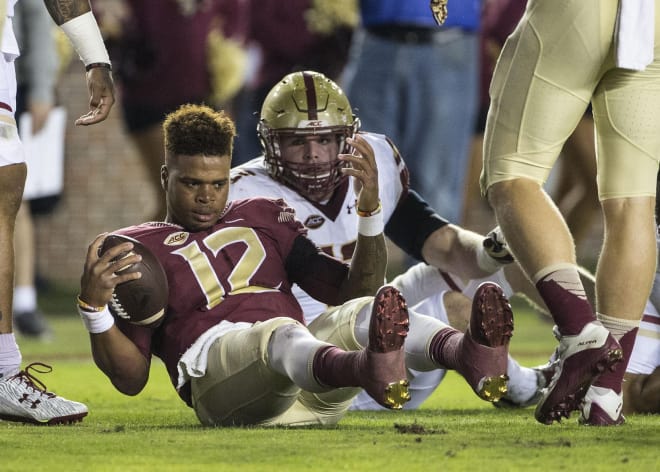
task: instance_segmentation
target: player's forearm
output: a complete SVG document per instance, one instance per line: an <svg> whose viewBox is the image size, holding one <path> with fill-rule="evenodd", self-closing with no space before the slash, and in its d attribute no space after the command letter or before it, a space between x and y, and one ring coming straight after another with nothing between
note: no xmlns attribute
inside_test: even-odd
<svg viewBox="0 0 660 472"><path fill-rule="evenodd" d="M340 297L343 301L358 297L374 295L378 289L384 284L385 280L387 264L387 252L384 235L382 233L375 236L368 236L358 235L355 252L354 252L348 276L342 285L340 291Z"/></svg>
<svg viewBox="0 0 660 472"><path fill-rule="evenodd" d="M49 13L57 25L61 25L66 22L87 12L91 11L89 0L43 0Z"/></svg>
<svg viewBox="0 0 660 472"><path fill-rule="evenodd" d="M450 224L435 231L427 238L423 245L422 252L425 261L430 264L442 270L456 275L465 280L475 279L485 277L491 274L478 267L477 258L477 252L481 247L484 237L478 234Z"/></svg>
<svg viewBox="0 0 660 472"><path fill-rule="evenodd" d="M109 330L99 334L90 334L91 347L94 361L99 368L110 380L117 390L127 395L135 395L143 389L148 379L149 366L147 360L137 348L116 326L112 326Z"/></svg>
<svg viewBox="0 0 660 472"><path fill-rule="evenodd" d="M626 373L624 378L623 389L624 404L623 409L623 413L649 413L656 414L660 413L660 366L648 375L632 374Z"/></svg>

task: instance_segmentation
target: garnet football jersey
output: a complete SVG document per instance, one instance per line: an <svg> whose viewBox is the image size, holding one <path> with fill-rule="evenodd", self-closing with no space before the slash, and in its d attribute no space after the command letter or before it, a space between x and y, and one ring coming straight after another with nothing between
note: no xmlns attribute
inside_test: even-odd
<svg viewBox="0 0 660 472"><path fill-rule="evenodd" d="M263 157L252 160L231 170L231 183L229 193L229 200L263 196L273 198L280 198L296 210L296 216L307 228L309 237L326 253L343 261L350 261L356 244L358 220L355 207L357 198L352 179L347 179L336 191L331 200L322 205L309 201L294 190L271 178L268 173ZM408 186L408 174L406 166L393 144L383 135L368 133L361 133L373 148L378 168L380 198L384 215L384 221L387 222L394 211L404 191ZM326 309L326 305L316 301L295 284L293 291L302 307L308 324Z"/></svg>
<svg viewBox="0 0 660 472"><path fill-rule="evenodd" d="M154 253L163 266L167 275L170 292L164 323L155 331L117 320L117 325L138 347L148 360L152 352L163 360L175 386L177 382L177 361L201 334L223 320L253 322L284 316L303 322L302 310L292 294L285 266L295 239L307 232L295 218L293 210L280 201L265 199L251 199L231 202L218 222L206 231L188 232L178 225L163 223L147 223L115 231L137 239Z"/></svg>

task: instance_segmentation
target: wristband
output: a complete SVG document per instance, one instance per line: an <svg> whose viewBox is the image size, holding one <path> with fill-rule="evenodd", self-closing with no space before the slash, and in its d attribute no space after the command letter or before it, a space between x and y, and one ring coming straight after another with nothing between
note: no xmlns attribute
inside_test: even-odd
<svg viewBox="0 0 660 472"><path fill-rule="evenodd" d="M110 59L96 20L91 11L74 18L64 23L60 26L69 39L82 61L86 66L97 63L101 63L110 64Z"/></svg>
<svg viewBox="0 0 660 472"><path fill-rule="evenodd" d="M96 68L105 68L109 70L110 71L112 71L112 67L111 64L102 62L94 62L96 63L92 63L85 66L85 69L88 73L91 69Z"/></svg>
<svg viewBox="0 0 660 472"><path fill-rule="evenodd" d="M83 310L87 312L100 312L104 310L106 306L103 306L99 307L90 305L83 301L78 294L77 299L77 304L79 308L79 309Z"/></svg>
<svg viewBox="0 0 660 472"><path fill-rule="evenodd" d="M380 200L378 201L378 205L375 210L370 211L366 211L362 210L358 207L356 210L358 216L363 217L369 217L381 212L382 208L382 206Z"/></svg>
<svg viewBox="0 0 660 472"><path fill-rule="evenodd" d="M83 309L82 307L78 306L78 310L85 328L92 334L99 334L107 331L115 324L114 318L106 305L101 311L95 312L90 312Z"/></svg>
<svg viewBox="0 0 660 472"><path fill-rule="evenodd" d="M378 211L378 212L370 216L360 216L358 220L358 233L363 236L373 237L382 234L384 230L384 220L382 211Z"/></svg>

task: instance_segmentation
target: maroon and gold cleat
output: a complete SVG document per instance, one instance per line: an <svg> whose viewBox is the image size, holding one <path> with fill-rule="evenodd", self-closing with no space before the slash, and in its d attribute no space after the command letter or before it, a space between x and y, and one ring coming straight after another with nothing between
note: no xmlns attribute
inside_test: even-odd
<svg viewBox="0 0 660 472"><path fill-rule="evenodd" d="M585 325L578 335L567 335L561 336L556 328L555 333L559 340L558 354L559 362L558 370L536 406L535 417L540 423L549 425L555 421L560 422L562 418L568 418L572 411L580 409L584 398L591 385L606 369L613 370L623 358L623 352L620 345L600 322L594 321Z"/></svg>
<svg viewBox="0 0 660 472"><path fill-rule="evenodd" d="M507 391L507 377L508 346L513 333L513 313L508 300L499 286L491 282L484 282L478 288L473 299L470 325L462 340L462 349L461 366L457 370L465 379L478 396L486 401L497 402Z"/></svg>
<svg viewBox="0 0 660 472"><path fill-rule="evenodd" d="M370 396L384 407L391 409L401 409L406 402L410 400L409 385L404 362L405 352L403 347L409 328L409 320L407 306L403 297L397 289L391 286L385 286L380 288L374 299L369 329L369 340L368 347L363 351L364 355L362 367L364 373L361 377L361 385Z"/></svg>

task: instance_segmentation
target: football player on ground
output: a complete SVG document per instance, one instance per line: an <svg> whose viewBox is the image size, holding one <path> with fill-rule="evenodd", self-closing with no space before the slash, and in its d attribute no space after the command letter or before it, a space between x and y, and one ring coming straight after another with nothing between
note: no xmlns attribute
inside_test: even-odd
<svg viewBox="0 0 660 472"><path fill-rule="evenodd" d="M653 287L641 321L622 386L624 413L649 413L660 414L660 264L657 264ZM660 192L656 191L656 221L660 221ZM656 225L656 245L660 259L660 225ZM656 184L660 191L660 175L659 173Z"/></svg>
<svg viewBox="0 0 660 472"><path fill-rule="evenodd" d="M419 195L408 187L408 171L394 144L386 136L367 132L359 132L359 120L353 115L349 101L338 85L320 73L307 71L286 75L269 93L263 104L258 132L265 154L231 170L230 199L264 196L283 199L296 210L296 215L306 226L310 238L327 253L347 261L352 258L360 216L355 198L359 189L340 172L345 163L337 157L354 149L374 160L378 168L380 199L386 225L385 234L412 257L425 262L414 266L392 282L416 311L450 324L460 330L465 330L475 291L484 280L495 281L509 295L524 288L537 299L535 290L529 285L516 264L507 264L506 274L500 267L511 260L505 247L497 242L495 234L487 239L493 249L490 254L484 248L484 237L454 225L437 215ZM543 372L523 367L509 357L508 367L509 389L503 401L521 406L532 405L551 375L552 368ZM445 375L445 369L420 372L408 364L412 399L404 408L417 408L435 389ZM303 308L307 323L311 322L327 308L296 285L293 291ZM358 409L373 409L379 406L365 394L360 394L352 407Z"/></svg>
<svg viewBox="0 0 660 472"><path fill-rule="evenodd" d="M623 403L623 413L647 413L660 414L660 264L657 264L653 288L642 317L622 385ZM656 193L656 219L660 222L660 193ZM657 225L656 244L660 255L660 225ZM587 393L587 397L594 394L594 386Z"/></svg>
<svg viewBox="0 0 660 472"><path fill-rule="evenodd" d="M653 303L649 302L642 317L630 360L624 375L624 381L622 385L623 401L623 413L647 413L660 414L660 313ZM655 286L660 287L660 274L656 273ZM595 386L587 393L587 397L594 393Z"/></svg>
<svg viewBox="0 0 660 472"><path fill-rule="evenodd" d="M231 157L235 127L225 114L200 105L185 105L165 118L165 164L160 172L166 193L167 215L165 222L140 224L117 231L137 239L159 259L166 273L170 290L163 322L156 328L140 326L112 316L107 305L117 284L141 278L140 272L128 274L120 269L141 259L138 253L114 260L133 246L129 241L97 254L106 235L97 236L88 249L78 302L79 311L90 337L94 361L120 392L135 396L147 383L152 354L162 359L181 398L194 409L201 423L208 425L333 424L340 420L358 391L362 388L381 406L398 410L409 398L404 360L426 371L444 366L458 370L482 398L498 398L504 389L509 339L513 329L512 310L498 285L486 282L477 289L469 328L464 334L435 319L411 312L397 289L383 284L387 260L383 214L379 201L377 168L372 153L356 152L339 156L351 166L341 169L342 174L358 179L360 188L353 203L360 214L351 266L322 252L306 235L307 231L281 199L254 198L229 201ZM306 327L302 310L291 290L294 283L330 307Z"/></svg>

